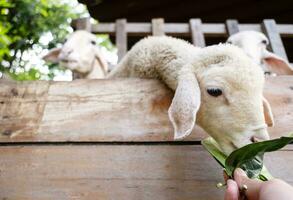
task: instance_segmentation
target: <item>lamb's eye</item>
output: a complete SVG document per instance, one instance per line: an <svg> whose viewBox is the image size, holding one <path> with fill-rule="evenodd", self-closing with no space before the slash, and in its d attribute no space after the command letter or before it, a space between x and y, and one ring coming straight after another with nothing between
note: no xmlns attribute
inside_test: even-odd
<svg viewBox="0 0 293 200"><path fill-rule="evenodd" d="M212 96L217 97L221 95L222 95L222 90L217 88L209 88L208 90L207 88L207 93Z"/></svg>
<svg viewBox="0 0 293 200"><path fill-rule="evenodd" d="M96 45L96 41L91 41L92 46L93 45Z"/></svg>
<svg viewBox="0 0 293 200"><path fill-rule="evenodd" d="M268 45L268 41L266 40L262 40L261 43L267 45Z"/></svg>

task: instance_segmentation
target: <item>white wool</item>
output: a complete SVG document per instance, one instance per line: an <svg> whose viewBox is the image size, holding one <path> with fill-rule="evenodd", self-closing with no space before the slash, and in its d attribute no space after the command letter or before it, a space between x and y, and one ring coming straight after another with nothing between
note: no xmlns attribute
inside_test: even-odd
<svg viewBox="0 0 293 200"><path fill-rule="evenodd" d="M47 61L55 62L59 62L61 66L69 69L76 73L79 77L87 79L92 79L103 78L107 75L108 67L107 63L99 48L96 44L96 40L97 40L96 36L86 31L82 30L79 30L72 33L64 44L61 48L56 48L50 51L44 58Z"/></svg>
<svg viewBox="0 0 293 200"><path fill-rule="evenodd" d="M268 134L266 129L265 120L264 106L266 106L265 111L270 111L267 104L263 105L263 98L262 93L264 81L264 76L262 70L245 55L242 50L232 45L224 44L217 45L204 48L197 48L185 41L170 37L163 36L159 37L148 37L138 42L125 56L115 69L110 73L109 78L126 77L155 78L161 80L170 88L176 92L169 110L169 118L173 125L175 132L175 138L181 138L189 135L193 128L195 122L207 131L220 145L225 153L228 154L235 149L251 142L252 138L268 139ZM222 95L215 97L210 95L207 91L211 89L221 89ZM271 116L265 118L271 119Z"/></svg>

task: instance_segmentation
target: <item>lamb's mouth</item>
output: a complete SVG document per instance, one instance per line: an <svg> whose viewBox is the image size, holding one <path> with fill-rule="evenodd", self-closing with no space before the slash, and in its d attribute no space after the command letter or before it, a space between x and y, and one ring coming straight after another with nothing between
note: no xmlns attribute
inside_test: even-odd
<svg viewBox="0 0 293 200"><path fill-rule="evenodd" d="M261 139L254 136L253 135L250 139L250 143L244 144L247 145L253 143L255 143L265 141L264 139ZM235 150L240 148L244 146L241 146L235 144L235 143L231 141L230 143L231 145L234 149Z"/></svg>
<svg viewBox="0 0 293 200"><path fill-rule="evenodd" d="M77 61L76 60L68 59L61 59L60 61L67 64L72 63L77 63Z"/></svg>

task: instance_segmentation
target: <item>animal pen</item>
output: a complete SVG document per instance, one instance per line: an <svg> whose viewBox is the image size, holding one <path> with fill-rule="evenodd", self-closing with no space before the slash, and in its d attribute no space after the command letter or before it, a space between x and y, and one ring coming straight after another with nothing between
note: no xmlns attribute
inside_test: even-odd
<svg viewBox="0 0 293 200"><path fill-rule="evenodd" d="M98 80L76 80L69 82L36 81L32 82L13 82L1 81L0 94L0 191L1 199L136 199L221 199L224 191L215 187L216 183L222 181L222 169L202 147L199 142L208 135L197 126L191 135L182 141L173 141L173 129L169 121L167 111L174 93L157 80L132 79ZM271 50L287 60L286 52L280 37L293 37L293 24L276 24L274 20L264 20L262 24L240 24L235 20L229 20L221 24L202 24L200 19L192 19L187 23L164 23L163 19L153 19L151 23L129 23L124 19L119 19L114 23L100 23L96 25L90 23L89 18L75 20L73 26L77 29L83 29L96 33L105 33L115 36L119 60L127 53L127 39L132 36L165 35L191 37L193 45L205 47L205 38L217 36L227 36L242 30L251 30L262 31L269 37ZM275 77L266 77L264 95L271 104L276 125L268 129L272 138L283 136L293 131L293 78L289 76L279 76ZM273 175L293 184L293 146L289 145L284 149L266 156L266 165Z"/></svg>

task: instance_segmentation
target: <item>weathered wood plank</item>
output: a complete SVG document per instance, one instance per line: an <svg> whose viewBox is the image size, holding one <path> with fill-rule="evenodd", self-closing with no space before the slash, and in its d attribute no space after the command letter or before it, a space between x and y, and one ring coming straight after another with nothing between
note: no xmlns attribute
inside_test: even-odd
<svg viewBox="0 0 293 200"><path fill-rule="evenodd" d="M164 32L164 19L162 18L154 18L156 19L152 19L152 35L155 36L161 36L165 35Z"/></svg>
<svg viewBox="0 0 293 200"><path fill-rule="evenodd" d="M116 27L115 25L116 31L116 46L118 50L118 61L120 61L126 53L127 51L127 40L126 23L127 23L126 19L117 19L116 22Z"/></svg>
<svg viewBox="0 0 293 200"><path fill-rule="evenodd" d="M134 199L146 200L151 199L169 200L190 199L201 199L214 200L223 199L223 190L217 189L214 185L222 180L222 169L205 150L198 146L193 145L83 145L53 145L49 146L0 146L0 167L1 171L0 180L0 199L36 199L40 200L59 199L93 199L93 197L104 200L113 199L129 200ZM273 175L293 184L293 174L292 170L293 162L292 151L281 151L270 154L266 159L266 165Z"/></svg>
<svg viewBox="0 0 293 200"><path fill-rule="evenodd" d="M264 32L267 36L268 37L270 42L269 47L272 51L283 58L288 61L288 58L282 41L279 33L277 27L275 20L271 20L267 19L268 20L263 20L262 27Z"/></svg>
<svg viewBox="0 0 293 200"><path fill-rule="evenodd" d="M226 20L226 28L229 36L230 36L238 32L239 32L239 25L237 20L229 19L230 20Z"/></svg>
<svg viewBox="0 0 293 200"><path fill-rule="evenodd" d="M201 19L190 19L189 23L191 35L193 45L200 47L205 47L205 39L202 30L202 24Z"/></svg>
<svg viewBox="0 0 293 200"><path fill-rule="evenodd" d="M171 101L173 93L157 80L127 79L117 79L115 80L78 80L71 82L29 82L19 83L2 81L0 89L0 142L50 141L173 141L173 129L168 118L167 111ZM274 138L293 132L293 78L289 76L268 77L265 88L265 95L271 104L275 118L276 126L268 130ZM191 141L196 141L200 140L206 136L205 132L198 127L196 127L191 135L185 139Z"/></svg>
<svg viewBox="0 0 293 200"><path fill-rule="evenodd" d="M228 34L226 30L225 24L221 23L202 23L202 30L205 36L214 37L223 36L227 37ZM188 23L165 23L164 28L165 34L169 35L178 36L190 36L190 29ZM151 23L133 23L129 22L131 23L127 23L126 28L128 35L144 36L151 35L152 31ZM115 23L101 23L97 24L92 24L92 31L95 33L106 33L111 35L115 34ZM293 24L277 24L277 29L282 37L293 37ZM253 30L261 32L262 29L260 24L239 24L239 31L248 30Z"/></svg>
<svg viewBox="0 0 293 200"><path fill-rule="evenodd" d="M31 84L26 82L17 84L11 81L5 82L1 82L0 103L0 127L2 135L8 137L13 137L19 134L23 136L28 135L30 138L32 134L37 133L38 127L41 121L44 111L49 88L49 82L41 82L41 84ZM19 88L18 85L22 85Z"/></svg>

